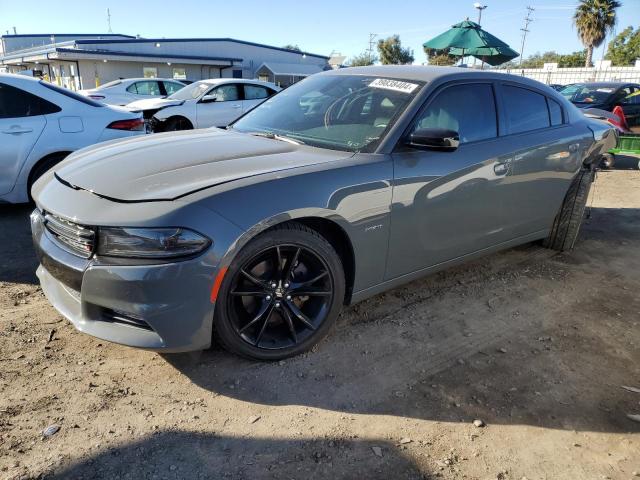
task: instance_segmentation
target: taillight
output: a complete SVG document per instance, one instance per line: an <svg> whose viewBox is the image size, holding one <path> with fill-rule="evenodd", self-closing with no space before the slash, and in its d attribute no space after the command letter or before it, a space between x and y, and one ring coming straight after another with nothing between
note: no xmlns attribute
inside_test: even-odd
<svg viewBox="0 0 640 480"><path fill-rule="evenodd" d="M94 100L102 100L106 97L105 96L99 95L88 95L89 97L90 98Z"/></svg>
<svg viewBox="0 0 640 480"><path fill-rule="evenodd" d="M137 118L135 119L123 120L115 121L108 125L107 128L112 129L132 131L144 131L144 120L141 118Z"/></svg>

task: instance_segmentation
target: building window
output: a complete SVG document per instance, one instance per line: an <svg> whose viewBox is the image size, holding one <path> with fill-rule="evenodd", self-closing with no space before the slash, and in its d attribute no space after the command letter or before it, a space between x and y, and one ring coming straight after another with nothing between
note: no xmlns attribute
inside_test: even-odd
<svg viewBox="0 0 640 480"><path fill-rule="evenodd" d="M243 78L242 71L241 69L233 69L232 72L232 78Z"/></svg>
<svg viewBox="0 0 640 480"><path fill-rule="evenodd" d="M186 80L187 78L186 73L186 69L184 68L173 68L173 78L175 79L182 80Z"/></svg>
<svg viewBox="0 0 640 480"><path fill-rule="evenodd" d="M157 78L158 76L158 72L156 67L143 67L143 77L146 78Z"/></svg>
<svg viewBox="0 0 640 480"><path fill-rule="evenodd" d="M264 74L260 74L258 77L258 78L260 81L269 82L269 76Z"/></svg>

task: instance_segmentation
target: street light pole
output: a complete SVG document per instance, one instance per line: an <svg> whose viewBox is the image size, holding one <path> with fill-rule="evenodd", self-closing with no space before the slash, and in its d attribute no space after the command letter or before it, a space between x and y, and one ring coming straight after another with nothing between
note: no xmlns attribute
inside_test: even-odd
<svg viewBox="0 0 640 480"><path fill-rule="evenodd" d="M475 2L473 6L478 10L478 25L481 25L482 11L488 7L488 5L483 5L479 2ZM475 66L476 62L476 57L474 57L473 66Z"/></svg>
<svg viewBox="0 0 640 480"><path fill-rule="evenodd" d="M478 9L478 24L481 25L481 23L482 11L488 7L488 5L482 5L481 3L477 2L473 4L474 8Z"/></svg>

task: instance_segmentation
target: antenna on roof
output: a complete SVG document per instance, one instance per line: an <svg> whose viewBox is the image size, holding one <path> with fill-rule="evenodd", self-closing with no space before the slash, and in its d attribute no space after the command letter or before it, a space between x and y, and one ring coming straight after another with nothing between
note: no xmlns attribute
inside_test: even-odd
<svg viewBox="0 0 640 480"><path fill-rule="evenodd" d="M111 22L111 18L110 9L108 8L106 9L108 28L108 33L113 33L112 31Z"/></svg>
<svg viewBox="0 0 640 480"><path fill-rule="evenodd" d="M17 31L15 26L11 28L13 28L14 35L17 35Z"/></svg>

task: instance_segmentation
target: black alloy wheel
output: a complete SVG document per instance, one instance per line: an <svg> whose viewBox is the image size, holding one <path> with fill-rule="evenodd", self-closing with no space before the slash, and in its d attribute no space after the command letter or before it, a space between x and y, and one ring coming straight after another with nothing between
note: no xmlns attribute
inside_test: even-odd
<svg viewBox="0 0 640 480"><path fill-rule="evenodd" d="M246 356L261 359L280 359L308 350L326 334L338 315L344 298L344 276L339 258L329 243L316 232L298 224L293 224L262 235L245 247L227 273L218 297L214 322L217 336L228 349Z"/></svg>

